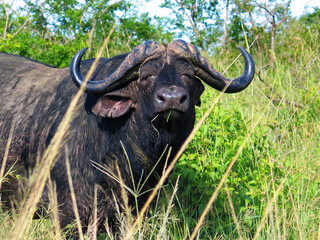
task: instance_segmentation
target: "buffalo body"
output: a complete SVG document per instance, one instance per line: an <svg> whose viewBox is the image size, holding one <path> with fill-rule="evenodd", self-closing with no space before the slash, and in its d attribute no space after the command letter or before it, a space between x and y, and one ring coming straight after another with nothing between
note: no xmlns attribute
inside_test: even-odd
<svg viewBox="0 0 320 240"><path fill-rule="evenodd" d="M136 207L135 199L128 189L139 189L140 195L138 200L140 208L146 199L148 190L154 187L165 166L171 161L193 128L195 120L195 106L200 103L200 97L204 88L199 78L220 91L239 92L248 86L254 75L254 64L250 55L242 49L246 63L244 75L232 81L223 77L212 68L193 45L178 40L164 46L151 41L137 47L130 53L108 59L100 58L74 113L73 120L61 146L50 175L52 182L55 184L59 207L61 228L75 220L66 168L66 156L70 162L72 178L80 217L84 227L93 221L95 194L97 190L98 216L101 223L107 219L112 226L116 223L117 206L123 207L123 188L114 176L122 179L125 186L125 194L131 207ZM1 101L0 116L0 160L2 162L10 130L14 123L14 129L5 171L11 169L1 188L1 200L3 205L9 208L18 204L25 194L28 179L37 163L41 162L43 154L53 137L71 101L95 59L81 61L84 50L76 55L71 64L71 76L69 68L60 69L23 57L0 53L0 97ZM49 203L48 190L46 186L42 199L43 204Z"/></svg>

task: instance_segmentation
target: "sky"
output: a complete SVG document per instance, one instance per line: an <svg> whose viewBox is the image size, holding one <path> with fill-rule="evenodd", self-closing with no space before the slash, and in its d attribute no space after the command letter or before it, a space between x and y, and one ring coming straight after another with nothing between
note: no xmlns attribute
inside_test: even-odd
<svg viewBox="0 0 320 240"><path fill-rule="evenodd" d="M320 9L320 0L292 0L291 7L292 16L295 17L301 16L303 14L307 12L312 12L314 6L315 7L319 7ZM149 12L149 14L152 18L154 15L159 16L167 16L170 12L171 11L161 8L158 5L164 0L158 1L160 0L150 0L152 1L148 2L137 1L141 3L141 11L144 12ZM16 5L17 6L23 6L24 2L23 0L3 0L0 2L3 2ZM152 11L149 10L152 9Z"/></svg>
<svg viewBox="0 0 320 240"><path fill-rule="evenodd" d="M312 12L312 11L314 7L319 7L320 9L320 1L318 0L293 0L291 4L291 8L292 16L296 17L300 16L305 13L308 12Z"/></svg>
<svg viewBox="0 0 320 240"><path fill-rule="evenodd" d="M292 0L291 7L291 12L293 17L298 17L307 12L312 12L314 7L319 7L320 9L320 0ZM151 0L151 1L146 3L146 2L141 3L141 10L144 12L148 12L149 8L154 10L148 14L151 16L155 16L153 15L160 16L166 16L171 12L168 10L166 10L156 6L163 2L163 0L159 1L160 0Z"/></svg>

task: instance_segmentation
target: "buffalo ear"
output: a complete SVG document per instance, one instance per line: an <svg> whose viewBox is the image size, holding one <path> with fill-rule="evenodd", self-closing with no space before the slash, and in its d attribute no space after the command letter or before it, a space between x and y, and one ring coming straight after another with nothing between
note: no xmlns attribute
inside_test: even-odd
<svg viewBox="0 0 320 240"><path fill-rule="evenodd" d="M95 115L107 118L117 118L122 116L126 114L132 107L132 100L129 98L125 97L108 95L103 95L97 102L92 109L92 111Z"/></svg>

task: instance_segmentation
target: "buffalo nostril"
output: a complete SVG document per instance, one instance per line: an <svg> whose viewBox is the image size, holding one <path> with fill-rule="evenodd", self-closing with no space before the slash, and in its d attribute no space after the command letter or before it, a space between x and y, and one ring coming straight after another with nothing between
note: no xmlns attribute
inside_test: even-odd
<svg viewBox="0 0 320 240"><path fill-rule="evenodd" d="M157 98L158 101L161 102L165 102L166 101L164 97L160 95L158 95Z"/></svg>
<svg viewBox="0 0 320 240"><path fill-rule="evenodd" d="M182 104L186 102L188 98L187 95L183 95L180 100L180 104Z"/></svg>

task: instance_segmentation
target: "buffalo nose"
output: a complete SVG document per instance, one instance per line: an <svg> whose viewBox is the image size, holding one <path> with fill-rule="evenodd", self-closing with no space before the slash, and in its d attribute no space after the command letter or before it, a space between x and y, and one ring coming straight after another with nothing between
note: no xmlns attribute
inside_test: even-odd
<svg viewBox="0 0 320 240"><path fill-rule="evenodd" d="M169 110L175 110L183 112L186 112L188 108L189 102L189 96L187 92L183 87L179 86L165 86L167 87L162 87L155 92L154 103L156 111L157 112L163 112Z"/></svg>

